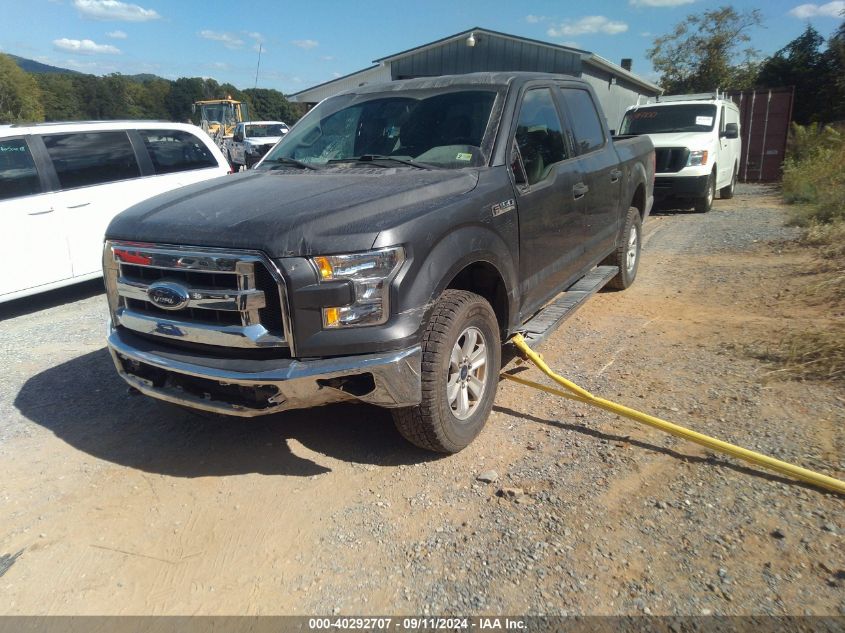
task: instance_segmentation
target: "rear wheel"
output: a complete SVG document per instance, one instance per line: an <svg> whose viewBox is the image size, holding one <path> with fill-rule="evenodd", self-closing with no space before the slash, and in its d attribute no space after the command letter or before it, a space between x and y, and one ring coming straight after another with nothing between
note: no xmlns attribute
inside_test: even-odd
<svg viewBox="0 0 845 633"><path fill-rule="evenodd" d="M456 453L466 447L480 433L488 418L495 397L501 360L501 344L497 320L489 302L474 293L458 290L446 290L437 301L423 335L421 372L422 400L417 406L393 410L393 418L398 431L413 444L428 450L446 453Z"/></svg>
<svg viewBox="0 0 845 633"><path fill-rule="evenodd" d="M705 195L695 201L695 211L699 213L706 213L710 211L715 197L716 187L715 169L710 175L707 182L707 189Z"/></svg>
<svg viewBox="0 0 845 633"><path fill-rule="evenodd" d="M639 210L635 207L630 207L625 220L619 243L615 251L602 262L603 265L611 265L619 267L619 273L607 283L607 287L623 291L632 285L636 277L641 249L641 242L642 224Z"/></svg>

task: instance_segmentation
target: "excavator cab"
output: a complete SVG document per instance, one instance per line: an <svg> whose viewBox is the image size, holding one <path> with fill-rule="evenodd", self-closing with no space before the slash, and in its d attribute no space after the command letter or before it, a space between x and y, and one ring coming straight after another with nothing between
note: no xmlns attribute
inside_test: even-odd
<svg viewBox="0 0 845 633"><path fill-rule="evenodd" d="M200 127L209 134L221 148L227 139L231 138L238 123L250 120L249 119L246 103L234 100L230 97L223 99L196 101L193 105L192 111L200 110Z"/></svg>

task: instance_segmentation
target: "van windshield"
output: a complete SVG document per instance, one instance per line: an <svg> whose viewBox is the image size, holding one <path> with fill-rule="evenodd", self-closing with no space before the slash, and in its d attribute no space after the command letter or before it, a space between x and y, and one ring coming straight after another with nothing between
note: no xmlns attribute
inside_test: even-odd
<svg viewBox="0 0 845 633"><path fill-rule="evenodd" d="M359 95L347 94L325 100L305 116L268 155L262 166L267 167L296 163L312 166L331 166L357 162L389 162L391 166L404 163L419 166L446 168L475 167L486 163L491 142L487 131L497 94L495 90L450 89L429 89Z"/></svg>
<svg viewBox="0 0 845 633"><path fill-rule="evenodd" d="M620 134L654 134L680 132L703 132L712 131L716 121L716 106L708 104L678 104L674 105L647 107L640 107L626 112L620 130Z"/></svg>

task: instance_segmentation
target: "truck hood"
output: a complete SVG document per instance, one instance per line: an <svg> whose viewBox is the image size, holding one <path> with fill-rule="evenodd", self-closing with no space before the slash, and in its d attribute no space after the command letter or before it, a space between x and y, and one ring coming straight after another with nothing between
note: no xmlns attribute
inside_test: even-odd
<svg viewBox="0 0 845 633"><path fill-rule="evenodd" d="M106 231L106 238L168 244L259 250L272 257L297 256L358 251L371 248L379 232L437 208L438 201L470 191L477 185L478 173L471 170L421 170L405 168L379 168L356 166L322 171L254 170L212 179L159 195L129 208L115 217Z"/></svg>
<svg viewBox="0 0 845 633"><path fill-rule="evenodd" d="M713 141L714 133L708 132L676 132L672 133L649 134L655 147L686 147L692 150L703 149L709 148Z"/></svg>

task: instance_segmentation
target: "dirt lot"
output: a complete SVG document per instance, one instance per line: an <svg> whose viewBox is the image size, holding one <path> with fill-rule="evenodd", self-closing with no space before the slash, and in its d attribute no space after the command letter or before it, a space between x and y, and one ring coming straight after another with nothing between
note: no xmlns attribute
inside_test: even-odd
<svg viewBox="0 0 845 633"><path fill-rule="evenodd" d="M787 481L595 409L503 382L488 426L477 441L459 455L438 459L407 446L393 429L388 413L362 405L339 406L248 421L198 415L127 393L104 350L105 303L97 283L0 308L0 452L3 468L0 496L0 555L23 552L0 579L0 614L266 614L433 613L662 614L845 614L844 499ZM773 190L745 186L733 201L717 201L710 215L664 212L649 218L640 276L629 292L598 294L540 349L549 364L595 393L734 442L842 478L845 474L845 397L840 386L792 381L754 357L789 329L837 317L802 296L809 254L788 242L797 234L783 226L784 212ZM512 499L496 494L502 487L521 488L525 494ZM491 469L499 478L491 484L475 479Z"/></svg>

